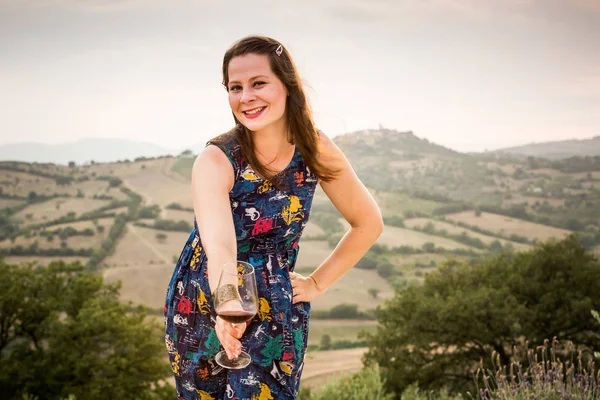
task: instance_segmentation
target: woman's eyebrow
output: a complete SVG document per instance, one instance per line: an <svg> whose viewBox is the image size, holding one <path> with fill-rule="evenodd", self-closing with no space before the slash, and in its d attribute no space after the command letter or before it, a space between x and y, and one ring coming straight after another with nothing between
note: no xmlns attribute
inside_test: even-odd
<svg viewBox="0 0 600 400"><path fill-rule="evenodd" d="M263 75L259 75L254 77L253 77L249 79L251 81L262 77L263 78L268 78L268 77ZM233 80L228 82L230 83L228 84L235 83L240 83L239 81Z"/></svg>

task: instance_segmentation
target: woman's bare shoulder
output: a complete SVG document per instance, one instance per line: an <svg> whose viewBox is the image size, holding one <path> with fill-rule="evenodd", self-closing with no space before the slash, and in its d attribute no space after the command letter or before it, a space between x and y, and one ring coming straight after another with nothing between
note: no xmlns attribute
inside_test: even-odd
<svg viewBox="0 0 600 400"><path fill-rule="evenodd" d="M318 129L319 147L319 158L322 163L334 169L339 169L344 163L345 157L343 153L340 149L330 137L322 131Z"/></svg>

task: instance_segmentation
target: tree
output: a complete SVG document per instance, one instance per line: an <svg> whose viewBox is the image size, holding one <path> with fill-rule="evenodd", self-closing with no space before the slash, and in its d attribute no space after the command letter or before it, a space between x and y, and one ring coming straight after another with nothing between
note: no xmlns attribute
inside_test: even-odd
<svg viewBox="0 0 600 400"><path fill-rule="evenodd" d="M376 269L377 265L377 261L374 257L369 254L367 254L361 258L356 265L357 268L370 270L372 269Z"/></svg>
<svg viewBox="0 0 600 400"><path fill-rule="evenodd" d="M377 265L377 273L383 278L388 278L393 275L393 274L395 270L395 266L389 262L387 261L383 261L385 262L379 263Z"/></svg>
<svg viewBox="0 0 600 400"><path fill-rule="evenodd" d="M329 313L329 318L334 319L355 319L360 317L361 315L358 309L358 304L353 304L342 303L332 307Z"/></svg>
<svg viewBox="0 0 600 400"><path fill-rule="evenodd" d="M377 298L380 291L379 289L375 288L369 288L368 291L369 295L374 298Z"/></svg>
<svg viewBox="0 0 600 400"><path fill-rule="evenodd" d="M45 268L37 268L32 265L8 265L0 258L0 358L0 385L3 398L22 398L26 394L46 399L59 399L73 395L78 399L131 398L132 393L142 400L175 398L174 390L158 383L170 372L162 357L164 350L159 330L155 324L146 324L146 311L119 303L119 285L105 284L101 275L86 272L79 262L68 264L54 261Z"/></svg>
<svg viewBox="0 0 600 400"><path fill-rule="evenodd" d="M329 334L325 334L321 336L321 337L319 349L322 350L326 350L330 349L331 345L331 338Z"/></svg>
<svg viewBox="0 0 600 400"><path fill-rule="evenodd" d="M416 380L422 389L433 390L448 387L454 391L473 390L473 375L479 366L492 370L491 353L495 351L502 365L510 365L511 361L526 363L525 340L534 347L555 336L560 340L571 340L582 350L597 348L600 344L600 339L590 310L600 308L600 263L594 255L586 252L574 235L559 242L552 241L538 245L535 249L521 253L509 253L481 260L473 265L449 260L437 270L427 275L422 285L412 285L399 292L377 312L379 325L376 333L365 335L370 349L365 358L367 362L377 362L382 368L390 391L399 394Z"/></svg>

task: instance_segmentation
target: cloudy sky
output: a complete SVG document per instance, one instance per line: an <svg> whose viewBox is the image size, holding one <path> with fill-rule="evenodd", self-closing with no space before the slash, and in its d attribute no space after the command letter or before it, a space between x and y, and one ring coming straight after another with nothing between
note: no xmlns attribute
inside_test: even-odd
<svg viewBox="0 0 600 400"><path fill-rule="evenodd" d="M534 142L600 136L600 0L305 0L297 3L274 0L241 1L163 0L0 0L0 144L23 142L59 143L94 137L116 137L151 142L174 149L201 142L231 128L233 121L219 74L224 51L233 41L252 33L269 35L283 42L293 56L304 81L318 126L332 136L380 126L400 130L412 130L416 135L460 151L477 151Z"/></svg>

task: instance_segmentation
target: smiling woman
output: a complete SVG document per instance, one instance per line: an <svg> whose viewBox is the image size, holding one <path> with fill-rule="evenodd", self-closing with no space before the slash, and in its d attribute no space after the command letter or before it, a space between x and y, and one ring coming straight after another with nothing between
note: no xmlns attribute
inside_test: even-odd
<svg viewBox="0 0 600 400"><path fill-rule="evenodd" d="M166 343L180 400L233 398L296 399L307 349L310 303L354 266L382 232L381 214L372 197L359 180L345 157L327 136L315 127L299 77L289 53L277 40L260 36L250 36L237 42L226 52L223 62L223 82L236 125L232 130L211 140L195 161L192 170L192 187L195 219L193 229L182 251L168 288L165 305ZM351 228L322 265L306 277L294 272L302 233L308 221L314 194L318 183L346 220ZM247 324L233 324L216 315L213 300L223 265L236 260L253 265L256 279L258 312ZM223 369L223 358L214 359L222 345L228 358L236 360L242 348L251 356L251 364L239 369ZM230 284L228 301L236 302L242 297L231 292ZM224 293L218 288L217 299L224 299Z"/></svg>

